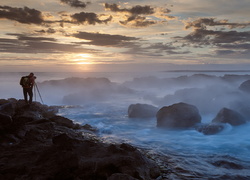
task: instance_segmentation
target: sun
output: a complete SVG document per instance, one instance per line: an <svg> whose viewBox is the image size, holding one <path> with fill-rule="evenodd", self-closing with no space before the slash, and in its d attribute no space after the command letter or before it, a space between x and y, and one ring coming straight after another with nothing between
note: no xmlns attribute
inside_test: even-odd
<svg viewBox="0 0 250 180"><path fill-rule="evenodd" d="M84 53L80 54L73 55L75 56L72 58L73 63L76 64L93 64L91 60L92 56L92 54Z"/></svg>
<svg viewBox="0 0 250 180"><path fill-rule="evenodd" d="M87 58L91 57L91 54L79 54L78 56L83 58Z"/></svg>

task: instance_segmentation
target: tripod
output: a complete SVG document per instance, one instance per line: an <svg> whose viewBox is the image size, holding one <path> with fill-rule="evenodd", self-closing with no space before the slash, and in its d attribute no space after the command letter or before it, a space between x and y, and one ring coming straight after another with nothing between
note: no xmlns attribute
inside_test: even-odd
<svg viewBox="0 0 250 180"><path fill-rule="evenodd" d="M43 105L44 103L39 90L37 84L35 82L34 87L35 100L36 102L36 89L38 93L42 103Z"/></svg>

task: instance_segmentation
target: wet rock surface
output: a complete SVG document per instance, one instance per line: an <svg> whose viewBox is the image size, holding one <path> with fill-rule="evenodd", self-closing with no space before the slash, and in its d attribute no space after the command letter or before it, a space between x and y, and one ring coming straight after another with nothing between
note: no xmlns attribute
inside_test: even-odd
<svg viewBox="0 0 250 180"><path fill-rule="evenodd" d="M224 124L220 123L212 123L208 124L199 124L195 126L195 129L199 132L203 133L205 135L213 135L221 132L221 130L222 132L224 128Z"/></svg>
<svg viewBox="0 0 250 180"><path fill-rule="evenodd" d="M250 93L250 80L246 80L248 81L244 81L239 87L239 89L245 92Z"/></svg>
<svg viewBox="0 0 250 180"><path fill-rule="evenodd" d="M226 108L222 108L216 116L212 121L214 123L227 123L233 126L236 126L241 125L246 123L246 121L244 117L239 113L236 111Z"/></svg>
<svg viewBox="0 0 250 180"><path fill-rule="evenodd" d="M10 180L15 179L56 179L60 180L67 179L79 179L98 180L107 179L111 180L116 179L130 180L141 179L139 180L161 179L161 172L157 164L146 156L138 149L128 144L110 144L104 143L94 134L94 129L87 125L83 126L75 124L69 119L55 115L58 109L35 102L28 107L22 100L1 100L0 105L1 121L0 126L1 130L0 135L0 179ZM8 105L5 103L11 103Z"/></svg>
<svg viewBox="0 0 250 180"><path fill-rule="evenodd" d="M142 104L136 103L138 104L131 104L128 108L128 116L131 118L146 118L155 117L158 110L158 108L154 106L147 104Z"/></svg>
<svg viewBox="0 0 250 180"><path fill-rule="evenodd" d="M198 110L195 106L185 103L177 103L170 106L165 106L160 109L157 113L157 127L170 128L188 128L193 126L197 123L200 123L201 121L201 117Z"/></svg>

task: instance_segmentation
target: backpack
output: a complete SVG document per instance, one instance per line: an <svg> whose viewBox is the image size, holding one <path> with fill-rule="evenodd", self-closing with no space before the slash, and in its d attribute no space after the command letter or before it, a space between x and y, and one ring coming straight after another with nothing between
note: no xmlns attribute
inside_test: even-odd
<svg viewBox="0 0 250 180"><path fill-rule="evenodd" d="M30 80L28 76L25 76L21 77L20 81L20 85L22 85L24 87L29 87L30 85Z"/></svg>

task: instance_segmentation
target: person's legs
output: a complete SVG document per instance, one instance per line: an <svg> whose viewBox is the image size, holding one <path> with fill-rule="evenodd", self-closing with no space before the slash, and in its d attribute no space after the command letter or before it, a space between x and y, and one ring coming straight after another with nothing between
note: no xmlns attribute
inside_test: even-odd
<svg viewBox="0 0 250 180"><path fill-rule="evenodd" d="M28 94L27 88L23 88L23 93L25 102L28 103L27 96L27 92Z"/></svg>
<svg viewBox="0 0 250 180"><path fill-rule="evenodd" d="M31 104L33 99L33 93L32 88L28 88L29 102L29 104Z"/></svg>

